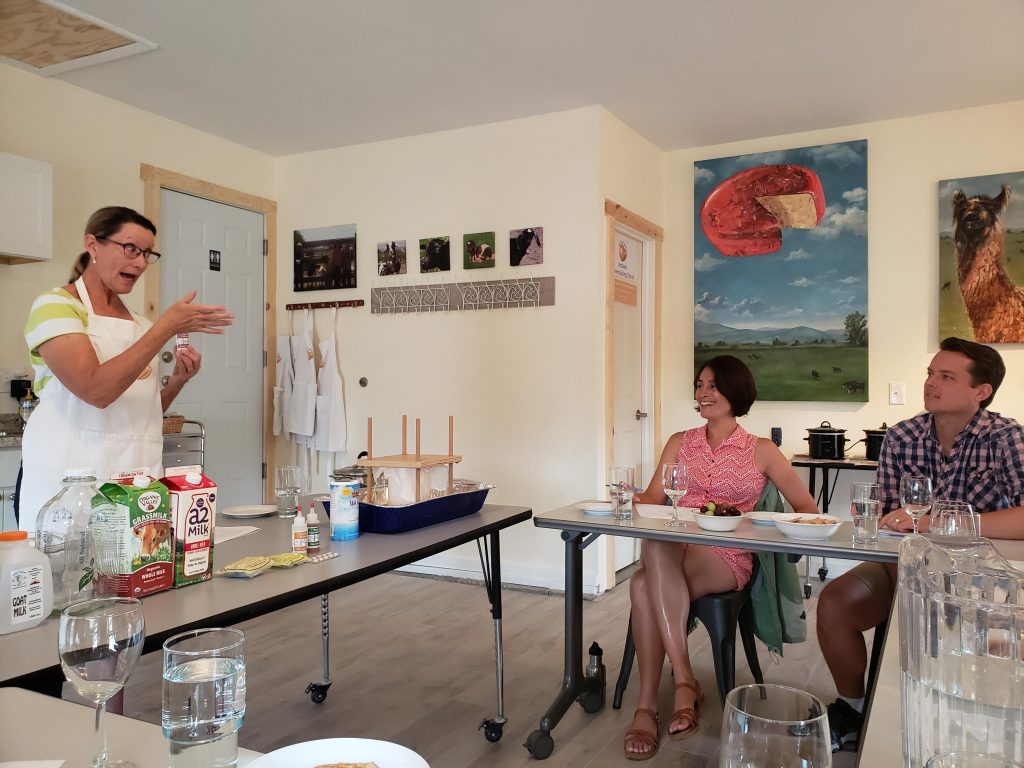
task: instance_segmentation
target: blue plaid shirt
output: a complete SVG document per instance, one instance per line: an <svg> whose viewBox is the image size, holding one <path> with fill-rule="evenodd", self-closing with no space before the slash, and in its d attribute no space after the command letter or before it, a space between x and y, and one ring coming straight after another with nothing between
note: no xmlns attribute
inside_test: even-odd
<svg viewBox="0 0 1024 768"><path fill-rule="evenodd" d="M901 476L905 473L931 477L933 484L934 497L970 502L977 512L1021 506L1024 501L1024 429L1014 420L981 408L968 425L957 435L950 456L944 456L934 428L933 415L928 413L903 421L889 428L882 446L877 474L884 509L887 513L900 506L899 489Z"/></svg>

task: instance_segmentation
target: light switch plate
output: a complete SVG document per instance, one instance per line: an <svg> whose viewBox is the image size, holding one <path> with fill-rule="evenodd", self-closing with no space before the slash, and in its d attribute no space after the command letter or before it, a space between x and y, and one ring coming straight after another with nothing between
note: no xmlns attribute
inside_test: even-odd
<svg viewBox="0 0 1024 768"><path fill-rule="evenodd" d="M889 382L889 405L904 405L906 400L906 392L905 383L901 382Z"/></svg>

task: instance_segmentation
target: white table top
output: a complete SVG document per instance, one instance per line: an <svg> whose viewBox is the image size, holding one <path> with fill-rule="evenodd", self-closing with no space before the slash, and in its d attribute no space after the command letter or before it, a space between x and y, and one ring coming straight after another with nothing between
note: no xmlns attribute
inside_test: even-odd
<svg viewBox="0 0 1024 768"><path fill-rule="evenodd" d="M397 535L363 534L354 541L332 541L326 535L321 538L321 552L341 552L339 557L314 564L307 564L288 569L272 569L251 580L216 576L207 582L143 597L146 626L145 653L159 648L167 637L190 628L228 625L253 618L387 572L530 518L528 507L485 505L478 513ZM51 618L31 629L0 636L0 681L9 680L57 665L57 619ZM255 525L260 531L216 545L214 555L215 569L246 555L267 555L289 551L291 519L268 517L235 521L218 516L217 526Z"/></svg>
<svg viewBox="0 0 1024 768"><path fill-rule="evenodd" d="M0 688L0 758L0 762L17 761L63 761L63 768L84 768L92 760L94 713L90 707L15 688ZM104 714L108 753L111 759L131 760L140 768L166 768L169 762L169 748L159 726L116 715ZM240 748L238 766L242 767L259 757L260 753Z"/></svg>

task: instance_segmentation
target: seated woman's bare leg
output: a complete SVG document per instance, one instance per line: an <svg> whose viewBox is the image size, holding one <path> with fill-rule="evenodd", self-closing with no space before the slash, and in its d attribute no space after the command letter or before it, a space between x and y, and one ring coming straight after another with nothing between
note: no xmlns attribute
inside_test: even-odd
<svg viewBox="0 0 1024 768"><path fill-rule="evenodd" d="M649 583L645 566L641 558L641 564L630 579L631 617L632 629L640 680L640 689L636 712L629 730L653 734L655 744L658 739L658 722L643 710L657 712L658 694L665 656L665 652L654 616L654 608L649 595ZM643 754L657 750L650 747L650 742L629 734L625 741L625 750L630 753Z"/></svg>

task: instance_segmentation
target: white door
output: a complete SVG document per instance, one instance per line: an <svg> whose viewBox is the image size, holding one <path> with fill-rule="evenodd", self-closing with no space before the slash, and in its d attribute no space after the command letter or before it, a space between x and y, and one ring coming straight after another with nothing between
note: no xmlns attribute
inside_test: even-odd
<svg viewBox="0 0 1024 768"><path fill-rule="evenodd" d="M162 310L194 288L198 290L196 302L225 305L234 315L234 323L223 335L193 334L190 342L202 355L202 366L198 375L190 381L169 409L203 423L206 431L205 450L205 473L220 486L219 507L262 503L263 448L264 284L264 214L164 189L161 193L161 253L160 301ZM174 367L161 356L161 377L169 374Z"/></svg>
<svg viewBox="0 0 1024 768"><path fill-rule="evenodd" d="M623 227L616 226L613 257L619 262L624 257L630 266L619 279L621 288L613 305L613 466L633 466L635 475L635 485L640 489L645 488L651 477L652 469L651 445L653 425L648 417L653 400L653 383L650 379L652 306L650 280L653 270L647 269L652 251L651 243ZM627 537L614 537L614 569L618 571L636 561L639 556L639 540Z"/></svg>

